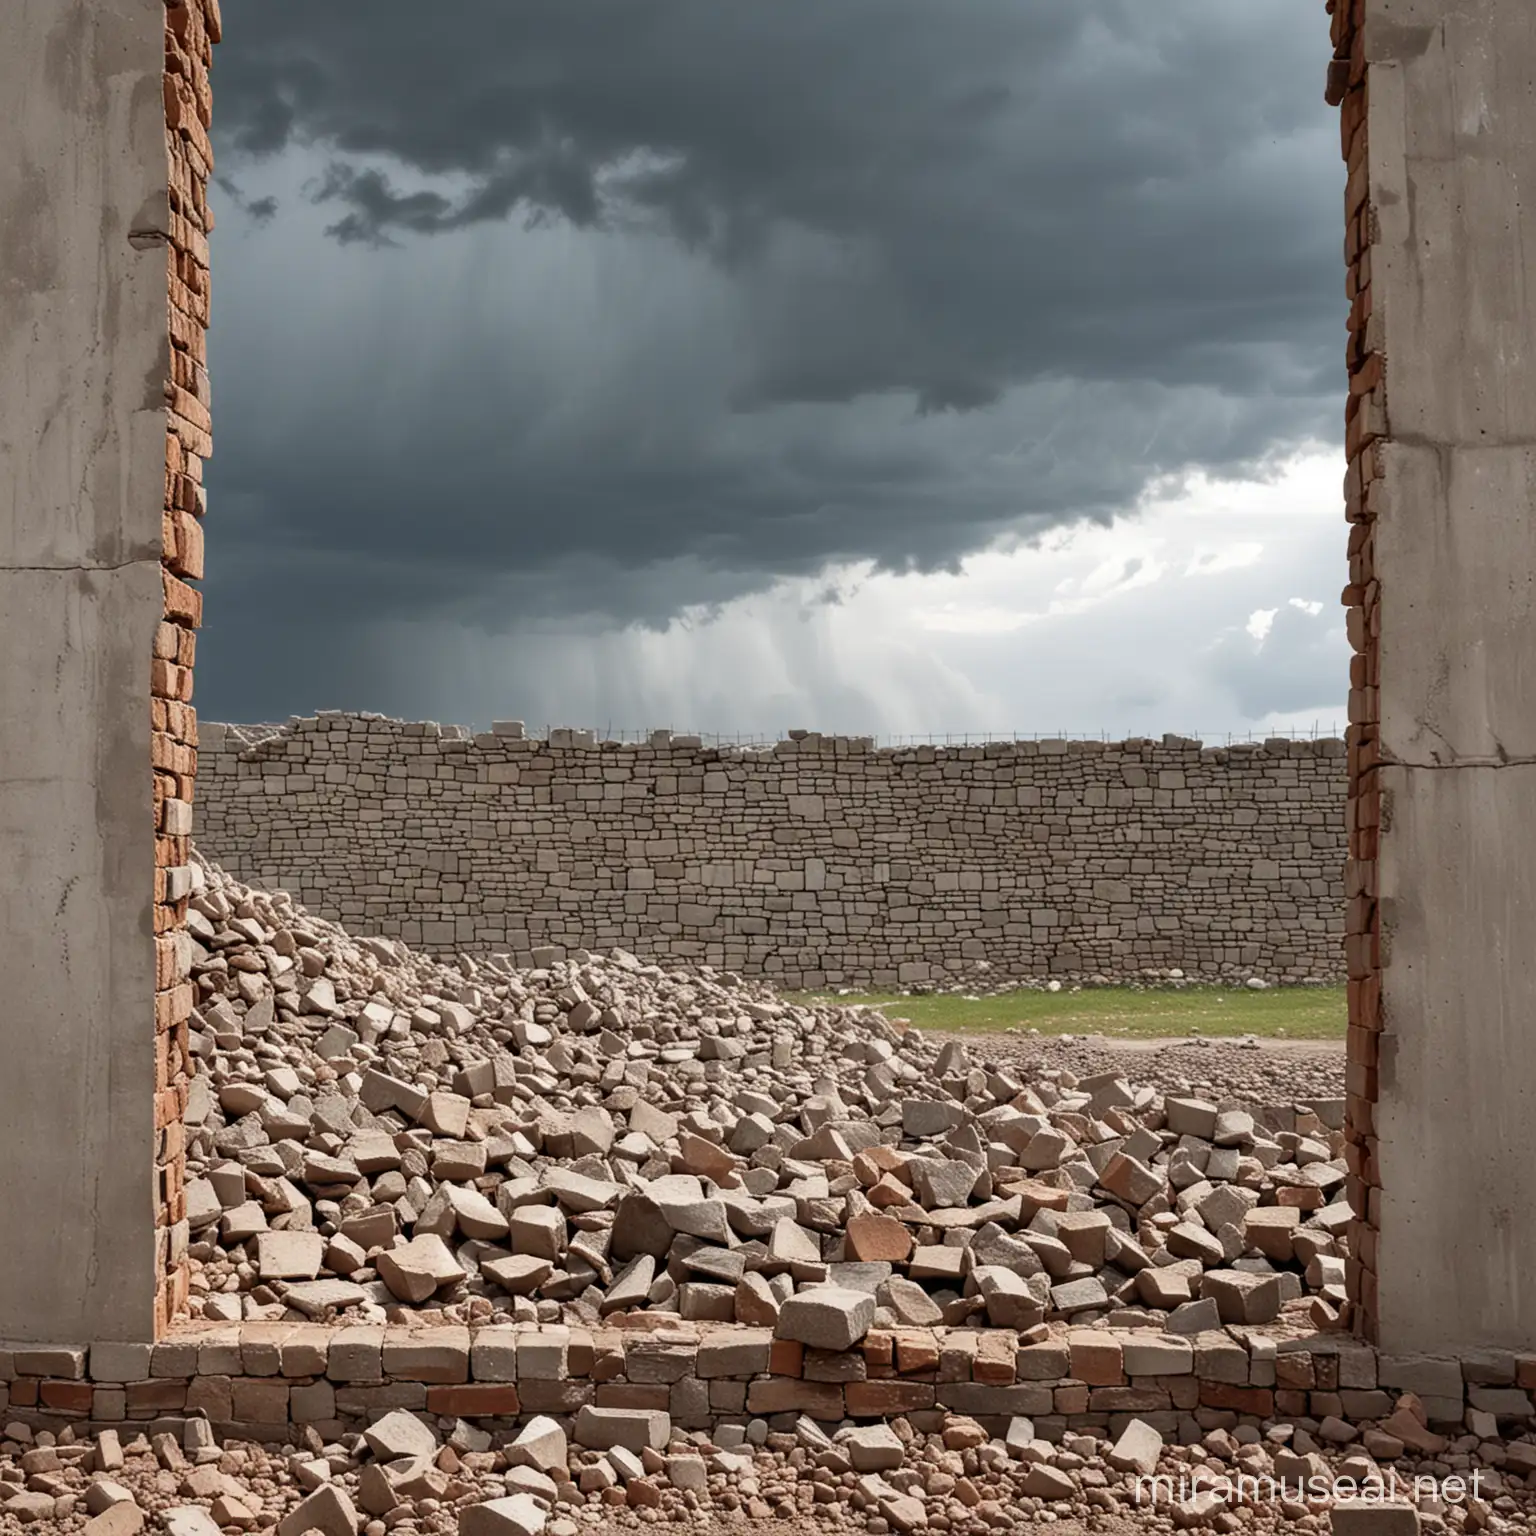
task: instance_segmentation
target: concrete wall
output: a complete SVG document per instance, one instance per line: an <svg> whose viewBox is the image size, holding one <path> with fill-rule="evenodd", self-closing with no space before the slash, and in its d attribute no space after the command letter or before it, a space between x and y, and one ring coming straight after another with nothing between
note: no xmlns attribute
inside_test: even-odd
<svg viewBox="0 0 1536 1536"><path fill-rule="evenodd" d="M1121 978L1151 968L1296 981L1342 972L1343 743L1278 741L1263 747L1203 750L1194 742L1023 742L961 748L874 749L867 741L812 737L761 750L713 749L663 733L647 745L600 744L581 731L533 742L506 734L456 738L436 726L327 714L279 729L203 726L197 825L198 846L246 881L284 886L322 915L432 949L629 948L650 958L711 964L799 987L902 984L1098 973Z"/></svg>
<svg viewBox="0 0 1536 1536"><path fill-rule="evenodd" d="M1379 803L1380 1005L1375 1118L1380 1193L1376 1274L1380 1344L1392 1352L1530 1347L1536 1340L1536 753L1536 88L1536 32L1526 7L1497 0L1366 0L1363 46L1368 66L1368 165L1373 227L1370 282L1384 360L1385 410L1374 521L1374 579L1379 585Z"/></svg>
<svg viewBox="0 0 1536 1536"><path fill-rule="evenodd" d="M147 666L161 612L160 507L164 452L163 380L168 370L164 248L135 249L129 231L164 227L168 215L160 3L24 0L8 12L0 63L0 97L17 109L0 162L0 423L0 970L5 1240L0 1246L0 1331L24 1338L66 1338L107 1326L141 1338L152 1324L153 947L150 929L154 869Z"/></svg>
<svg viewBox="0 0 1536 1536"><path fill-rule="evenodd" d="M155 904L177 847L158 840L150 661L163 641L168 603L185 605L166 544L167 394L174 368L167 324L168 242L173 217L165 90L167 8L163 0L8 0L0 52L0 99L7 103L6 153L0 157L0 1217L0 1335L19 1340L153 1336L170 1258L164 1101L157 1096L157 1014L173 1013L174 980L155 933L174 928L175 907Z"/></svg>

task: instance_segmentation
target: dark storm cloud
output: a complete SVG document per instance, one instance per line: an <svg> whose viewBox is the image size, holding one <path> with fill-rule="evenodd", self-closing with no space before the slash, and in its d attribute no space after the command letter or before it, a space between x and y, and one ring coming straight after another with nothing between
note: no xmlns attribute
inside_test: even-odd
<svg viewBox="0 0 1536 1536"><path fill-rule="evenodd" d="M598 199L588 166L570 152L556 151L531 158L481 183L458 207L437 192L396 193L388 177L376 169L358 170L344 163L332 163L311 196L316 203L341 202L351 210L325 232L342 243L393 244L391 230L431 236L485 222L502 221L519 208L527 210L530 228L551 215L559 215L579 227L590 227L598 221Z"/></svg>
<svg viewBox="0 0 1536 1536"><path fill-rule="evenodd" d="M216 493L227 521L210 543L214 678L259 612L323 631L381 610L501 628L535 619L663 622L687 602L718 600L844 558L896 569L949 565L1006 530L1126 510L1151 475L1189 465L1230 471L1307 436L1337 433L1343 341L1336 134L1320 93L1329 42L1319 8L1282 0L968 0L962 7L907 0L461 0L440 5L227 0L214 126L222 164L242 188L301 155L317 221L304 222L287 196L267 236L222 225L215 250ZM713 306L654 346L614 347L606 388L574 388L593 322L545 290L505 291L467 316L449 302L472 240L543 224L628 254L641 300L683 263L703 261L718 280ZM261 352L275 291L256 269L277 238L314 242L313 279L360 328L402 259L442 274L411 297L452 368L405 348L388 357L389 385L290 336L280 372ZM532 303L561 345L533 354L511 342L512 316ZM604 317L603 345L644 322L640 303Z"/></svg>
<svg viewBox="0 0 1536 1536"><path fill-rule="evenodd" d="M235 149L271 153L295 141L337 157L318 195L347 205L335 235L352 240L454 230L521 211L555 214L581 227L612 227L649 211L684 241L740 266L760 256L776 231L804 229L846 246L846 262L830 280L840 322L814 337L790 335L760 371L763 398L844 399L872 388L915 388L931 406L981 404L1020 375L1181 377L1252 387L1245 345L1293 340L1286 323L1302 320L1315 338L1333 318L1309 312L1338 294L1337 272L1319 272L1319 254L1337 255L1330 199L1340 179L1318 84L1327 28L1291 0L1224 5L1215 0L970 1L958 9L920 0L752 0L723 6L716 0L463 0L427 10L400 0L318 6L293 0L248 0L232 7L231 45L220 59L218 135ZM382 155L427 178L465 177L466 191L397 191L385 174L348 165L348 157ZM1331 355L1304 364L1314 378L1337 362Z"/></svg>
<svg viewBox="0 0 1536 1536"><path fill-rule="evenodd" d="M275 216L277 209L277 198L270 196L254 199L246 199L238 185L229 177L221 176L216 179L216 184L233 205L256 224L265 224Z"/></svg>

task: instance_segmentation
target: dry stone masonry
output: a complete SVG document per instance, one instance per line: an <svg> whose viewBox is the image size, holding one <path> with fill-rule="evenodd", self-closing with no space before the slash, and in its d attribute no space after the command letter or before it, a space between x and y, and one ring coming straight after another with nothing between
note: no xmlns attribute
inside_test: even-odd
<svg viewBox="0 0 1536 1536"><path fill-rule="evenodd" d="M198 843L241 878L291 889L317 913L432 950L507 951L524 964L537 952L624 947L663 963L704 963L770 979L787 990L834 985L886 987L1097 974L1119 979L1158 969L1296 982L1342 975L1344 743L1273 740L1259 747L1207 748L1180 738L1112 743L1052 741L876 750L868 740L799 733L769 750L703 748L697 739L658 733L643 747L602 741L576 730L528 740L515 722L472 737L458 728L326 713L278 728L203 725Z"/></svg>

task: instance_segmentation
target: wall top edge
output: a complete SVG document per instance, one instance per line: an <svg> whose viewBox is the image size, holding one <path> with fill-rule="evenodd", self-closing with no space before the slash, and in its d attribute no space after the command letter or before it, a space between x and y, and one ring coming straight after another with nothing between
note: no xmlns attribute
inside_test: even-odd
<svg viewBox="0 0 1536 1536"><path fill-rule="evenodd" d="M473 732L468 727L428 721L405 721L373 713L325 711L276 723L248 724L199 721L199 741L203 752L244 751L260 746L274 752L289 741L333 734L372 738L387 737L435 745L439 750L467 752L479 749L626 752L695 752L726 757L766 757L799 754L908 758L917 755L987 757L1017 756L1194 755L1214 761L1257 756L1344 757L1347 745L1341 737L1275 737L1208 745L1199 739L1172 734L1111 740L1088 738L964 738L879 745L872 735L833 735L797 730L777 739L675 733L668 729L652 730L643 739L606 737L594 729L551 727L542 735L528 733L522 721L496 722L488 732Z"/></svg>

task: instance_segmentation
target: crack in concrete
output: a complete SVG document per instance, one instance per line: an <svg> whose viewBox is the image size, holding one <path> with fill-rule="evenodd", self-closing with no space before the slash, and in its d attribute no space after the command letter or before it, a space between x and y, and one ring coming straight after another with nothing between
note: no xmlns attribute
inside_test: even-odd
<svg viewBox="0 0 1536 1536"><path fill-rule="evenodd" d="M1426 721L1418 721L1419 728L1442 743L1450 761L1441 760L1419 761L1396 756L1383 756L1374 767L1397 767L1442 770L1465 768L1499 768L1511 766L1528 766L1536 763L1536 754L1517 755L1509 753L1500 740L1493 738L1494 754L1459 755L1445 733Z"/></svg>
<svg viewBox="0 0 1536 1536"><path fill-rule="evenodd" d="M1451 770L1465 768L1497 768L1536 765L1536 755L1514 755L1502 753L1496 757L1465 757L1453 762L1434 761L1430 762L1411 761L1399 758L1381 759L1373 768L1388 768L1395 767L1430 770Z"/></svg>
<svg viewBox="0 0 1536 1536"><path fill-rule="evenodd" d="M84 564L74 563L55 565L16 565L0 564L0 574L25 573L103 572L121 570L140 565L159 565L163 563L159 556L147 556L114 563Z"/></svg>
<svg viewBox="0 0 1536 1536"><path fill-rule="evenodd" d="M1484 438L1446 443L1444 439L1410 431L1395 431L1385 440L1388 444L1425 449L1433 449L1445 454L1460 452L1480 452L1492 449L1536 449L1536 437L1502 436L1494 439Z"/></svg>

